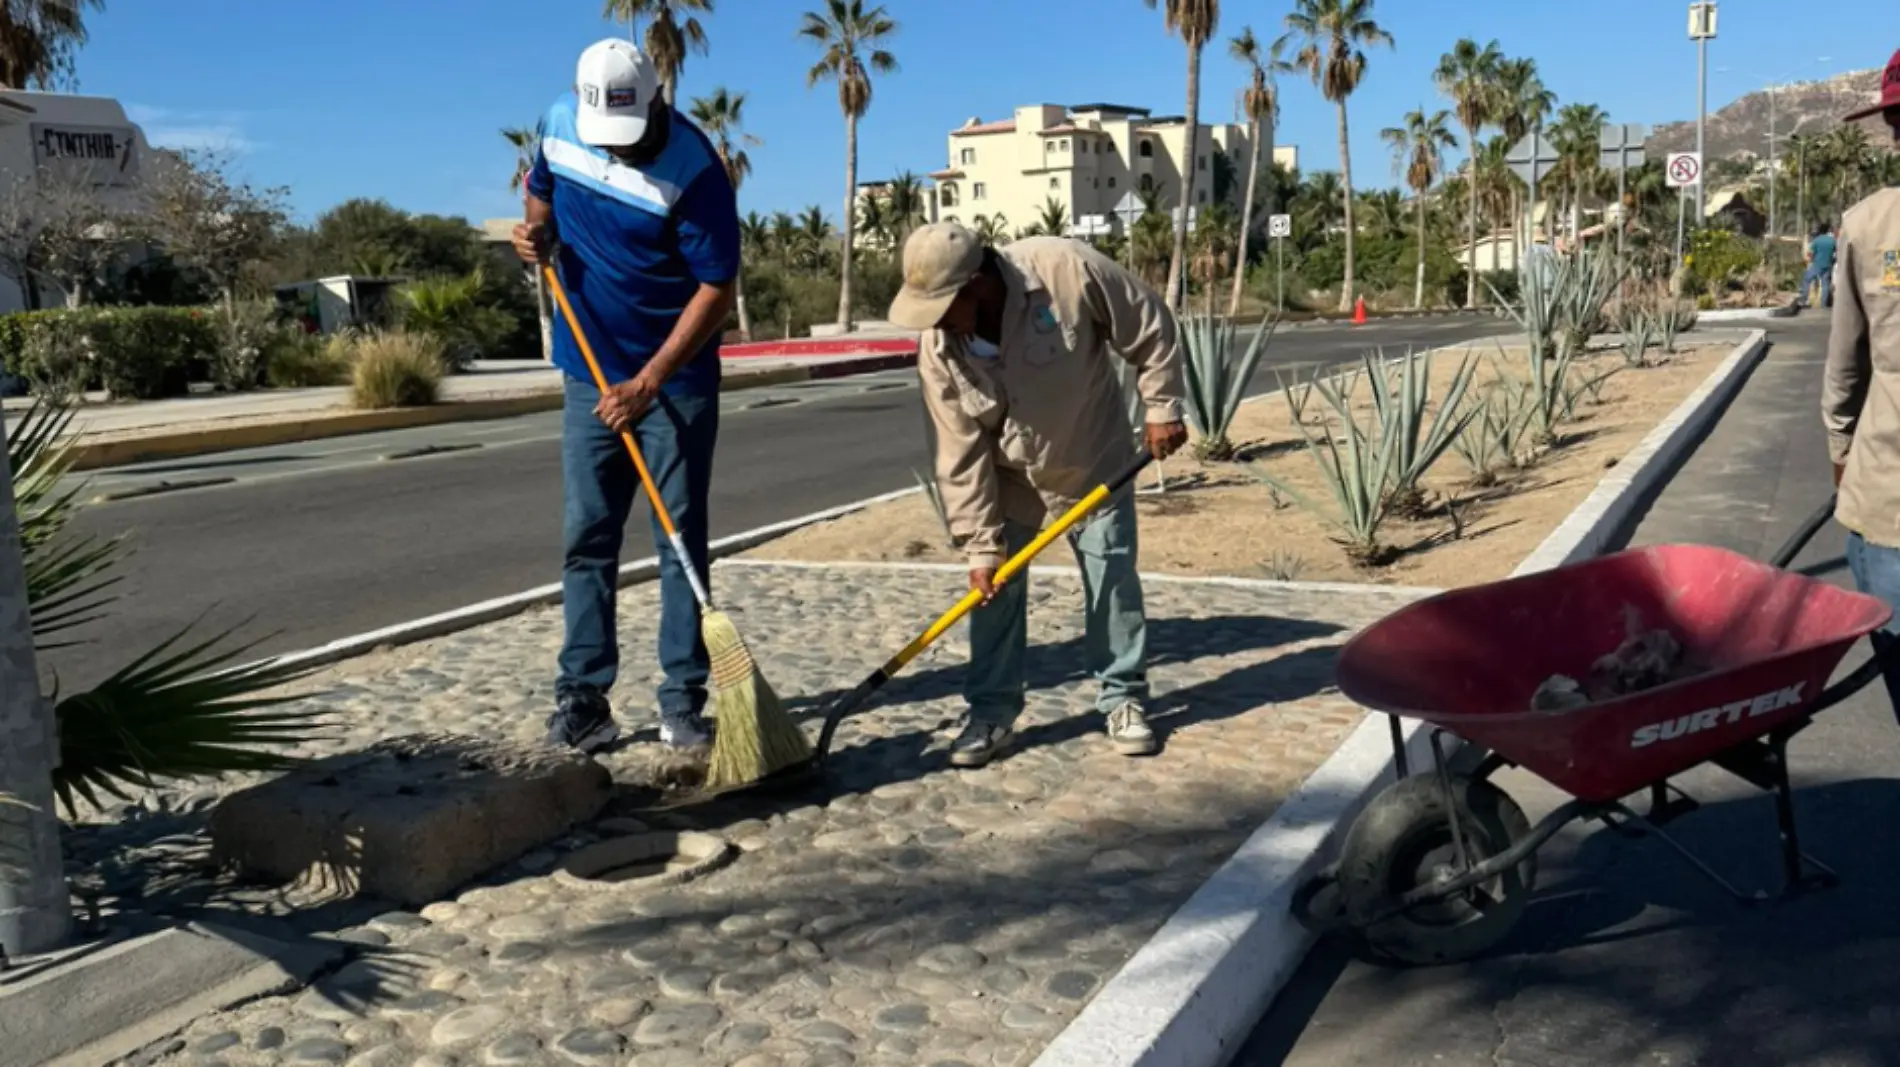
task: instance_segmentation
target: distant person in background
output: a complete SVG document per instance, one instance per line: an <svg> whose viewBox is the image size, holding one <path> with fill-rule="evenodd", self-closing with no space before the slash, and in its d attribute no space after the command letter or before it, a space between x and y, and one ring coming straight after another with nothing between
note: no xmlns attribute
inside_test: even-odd
<svg viewBox="0 0 1900 1067"><path fill-rule="evenodd" d="M741 253L735 191L708 138L663 99L653 61L625 40L607 39L582 53L571 89L546 111L526 184L525 219L513 232L516 253L531 263L553 263L610 386L600 391L563 316L555 316L552 360L566 376L562 440L565 558L563 578L564 635L547 738L555 745L595 752L618 738L608 698L620 666L615 598L624 528L640 486L620 432L632 432L692 559L679 559L654 519L654 542L661 563L658 661L664 677L657 691L661 741L677 749L701 748L710 738L701 717L710 669L696 603L684 568L691 565L705 582L708 570L708 501L719 414L719 336L735 301Z"/></svg>
<svg viewBox="0 0 1900 1067"><path fill-rule="evenodd" d="M1900 188L1887 188L1869 196L1845 212L1840 230L1841 289L1833 311L1822 408L1838 495L1835 518L1850 531L1846 555L1858 588L1900 609ZM1900 52L1896 52L1885 71L1879 103L1845 117L1850 123L1880 113L1900 149ZM1900 617L1872 637L1895 708L1900 711Z"/></svg>
<svg viewBox="0 0 1900 1067"><path fill-rule="evenodd" d="M1837 242L1828 223L1822 222L1811 239L1808 255L1808 267L1803 277L1800 291L1795 302L1796 309L1802 309L1809 305L1809 299L1815 284L1820 283L1823 307L1833 307L1833 276L1837 255Z"/></svg>

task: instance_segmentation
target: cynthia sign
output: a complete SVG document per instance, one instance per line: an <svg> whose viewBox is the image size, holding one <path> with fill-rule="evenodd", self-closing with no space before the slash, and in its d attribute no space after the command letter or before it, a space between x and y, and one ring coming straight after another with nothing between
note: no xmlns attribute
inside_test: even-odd
<svg viewBox="0 0 1900 1067"><path fill-rule="evenodd" d="M97 185L123 186L133 184L138 175L137 138L134 128L69 125L33 124L30 129L35 163L40 167L55 168L76 178L83 178Z"/></svg>

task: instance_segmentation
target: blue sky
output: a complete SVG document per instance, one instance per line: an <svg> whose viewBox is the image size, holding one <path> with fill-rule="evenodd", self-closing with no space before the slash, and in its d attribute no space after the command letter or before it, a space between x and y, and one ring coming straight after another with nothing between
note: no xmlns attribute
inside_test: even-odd
<svg viewBox="0 0 1900 1067"><path fill-rule="evenodd" d="M92 41L80 58L80 91L118 97L158 144L218 144L238 151L245 178L290 186L297 214L305 219L350 196L380 197L406 209L480 218L518 214L520 203L505 190L513 159L497 130L527 124L569 83L579 50L615 29L599 18L599 0L332 0L320 5L249 4L223 0L114 0L92 22ZM946 132L969 117L1002 118L1020 103L1108 101L1179 114L1184 104L1183 49L1162 33L1161 15L1135 0L887 0L902 29L894 44L903 68L880 83L860 136L860 177L944 166ZM1378 130L1419 104L1439 107L1428 76L1439 55L1461 36L1498 40L1507 54L1533 56L1560 100L1596 102L1617 121L1652 122L1694 117L1695 49L1686 37L1686 3L1663 0L1378 0L1377 18L1397 39L1396 50L1374 52L1366 82L1350 104L1356 184L1391 184L1390 157L1378 143ZM819 203L835 218L843 201L843 128L833 87L803 84L815 51L794 36L803 0L722 0L706 23L712 54L689 59L682 99L720 85L749 93L748 127L766 143L752 150L756 174L742 194L742 208L767 212ZM1711 45L1710 109L1773 80L1881 66L1900 40L1891 0L1832 0L1826 19L1792 17L1785 1L1722 0L1720 38ZM1278 35L1287 0L1225 2L1219 51L1210 47L1203 82L1203 120L1231 120L1243 71L1225 55L1225 40L1250 23L1263 38ZM1280 141L1298 145L1308 171L1338 165L1336 112L1303 80L1285 78Z"/></svg>

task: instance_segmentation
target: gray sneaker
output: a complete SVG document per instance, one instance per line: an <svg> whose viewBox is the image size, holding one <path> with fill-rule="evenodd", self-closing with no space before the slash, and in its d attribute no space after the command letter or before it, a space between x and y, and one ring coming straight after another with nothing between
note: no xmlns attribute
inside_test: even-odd
<svg viewBox="0 0 1900 1067"><path fill-rule="evenodd" d="M971 768L983 767L1004 751L1013 737L1013 731L1007 727L970 719L949 749L949 761L954 767Z"/></svg>
<svg viewBox="0 0 1900 1067"><path fill-rule="evenodd" d="M1152 755L1157 749L1157 738L1147 722L1141 703L1133 700L1127 700L1109 711L1106 717L1106 731L1112 744L1119 753L1130 756Z"/></svg>

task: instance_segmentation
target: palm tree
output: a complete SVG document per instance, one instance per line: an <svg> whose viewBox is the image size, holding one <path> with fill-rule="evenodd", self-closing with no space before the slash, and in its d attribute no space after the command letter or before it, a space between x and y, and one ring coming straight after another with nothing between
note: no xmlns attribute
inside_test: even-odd
<svg viewBox="0 0 1900 1067"><path fill-rule="evenodd" d="M1570 198L1571 237L1573 241L1581 241L1581 208L1583 197L1595 189L1602 176L1599 161L1600 130L1608 116L1602 108L1594 104L1574 103L1563 107L1551 132L1560 157L1558 166Z"/></svg>
<svg viewBox="0 0 1900 1067"><path fill-rule="evenodd" d="M1512 143L1507 136L1501 135L1492 138L1481 147L1473 160L1468 176L1471 184L1475 186L1481 209L1487 220L1487 230L1494 232L1502 225L1513 222L1520 183L1507 161ZM1498 242L1494 239L1490 244L1490 272L1499 270Z"/></svg>
<svg viewBox="0 0 1900 1067"><path fill-rule="evenodd" d="M893 247L900 252L911 232L926 219L928 194L919 178L913 172L903 171L891 180L886 195L886 212L891 222Z"/></svg>
<svg viewBox="0 0 1900 1067"><path fill-rule="evenodd" d="M1292 202L1296 233L1309 234L1318 243L1323 243L1334 228L1339 227L1347 217L1344 187L1337 171L1320 171L1312 174L1302 183Z"/></svg>
<svg viewBox="0 0 1900 1067"><path fill-rule="evenodd" d="M1464 128L1469 155L1475 160L1481 128L1498 121L1505 104L1500 88L1499 74L1504 59L1495 40L1481 47L1469 38L1460 40L1442 56L1433 76L1438 89L1453 101L1459 123ZM1477 243L1478 185L1468 181L1467 228L1467 284L1466 307L1475 307L1477 296Z"/></svg>
<svg viewBox="0 0 1900 1067"><path fill-rule="evenodd" d="M893 219L888 209L888 201L880 195L868 195L860 198L859 207L854 233L868 240L877 247L888 248L892 246L895 229Z"/></svg>
<svg viewBox="0 0 1900 1067"><path fill-rule="evenodd" d="M740 221L741 246L746 259L751 259L767 253L773 243L773 230L771 222L757 212L753 211L747 213Z"/></svg>
<svg viewBox="0 0 1900 1067"><path fill-rule="evenodd" d="M1194 188L1199 148L1199 129L1198 114L1201 58L1205 45L1217 31L1220 9L1219 0L1165 0L1143 0L1151 8L1162 7L1167 29L1181 38L1188 49L1184 157L1180 165L1182 179L1181 210L1175 224L1166 291L1166 299L1170 307L1179 307L1184 286L1184 262L1187 253L1188 215L1194 200Z"/></svg>
<svg viewBox="0 0 1900 1067"><path fill-rule="evenodd" d="M846 333L851 329L853 233L857 192L857 128L873 97L872 74L889 74L897 69L896 57L883 47L897 32L898 25L881 4L866 8L862 0L827 0L823 12L805 12L799 35L822 49L822 56L807 72L808 89L829 78L837 82L839 104L846 122L846 193L838 324Z"/></svg>
<svg viewBox="0 0 1900 1067"><path fill-rule="evenodd" d="M1498 80L1502 104L1498 121L1510 146L1514 146L1531 131L1540 130L1556 103L1555 95L1542 83L1534 60L1526 58L1505 60L1499 67ZM1518 236L1521 224L1517 192L1513 189L1511 210L1514 259L1518 248ZM1523 235L1527 242L1533 236L1527 229Z"/></svg>
<svg viewBox="0 0 1900 1067"><path fill-rule="evenodd" d="M0 87L15 89L51 89L69 85L74 81L74 62L76 51L87 43L88 35L84 20L87 9L104 10L104 0L10 0L0 4Z"/></svg>
<svg viewBox="0 0 1900 1067"><path fill-rule="evenodd" d="M1249 69L1249 81L1241 96L1242 108L1248 119L1251 154L1242 208L1234 275L1228 309L1230 318L1238 313L1248 262L1248 243L1251 233L1254 206L1263 159L1271 166L1275 126L1278 112L1278 95L1273 76L1279 65L1271 60L1249 25L1229 42L1229 55ZM1269 202L1269 215L1278 205Z"/></svg>
<svg viewBox="0 0 1900 1067"><path fill-rule="evenodd" d="M1354 300L1354 239L1347 101L1362 81L1368 61L1364 49L1376 45L1393 46L1393 38L1372 19L1374 0L1295 0L1295 9L1284 18L1288 32L1272 46L1276 57L1289 47L1297 49L1288 65L1308 73L1325 98L1337 105L1341 164L1339 176L1344 195L1344 273L1339 310L1350 310Z"/></svg>
<svg viewBox="0 0 1900 1067"><path fill-rule="evenodd" d="M1401 126L1384 128L1380 135L1393 152L1395 172L1401 176L1413 193L1417 213L1418 261L1416 266L1414 308L1422 308L1424 296L1426 245L1426 194L1442 173L1444 149L1456 146L1456 141L1449 128L1450 114L1443 109L1429 115L1421 108L1405 114ZM1471 306L1473 290L1468 286L1467 306ZM1476 199L1475 186L1470 201L1475 212ZM1471 268L1475 279L1475 243ZM1475 214L1471 220L1471 229L1475 235Z"/></svg>
<svg viewBox="0 0 1900 1067"><path fill-rule="evenodd" d="M611 20L628 22L631 32L641 18L650 19L645 35L644 50L653 62L662 82L664 98L669 105L674 104L677 84L689 51L702 55L707 54L709 43L703 27L692 12L712 14L714 0L606 0L604 15ZM676 12L687 13L683 22L676 16Z"/></svg>
<svg viewBox="0 0 1900 1067"><path fill-rule="evenodd" d="M522 192L539 146L538 131L530 128L515 127L502 129L501 134L516 153L515 168L509 184L510 192ZM544 281L540 271L531 266L526 268L531 278L536 298L543 355L544 360L551 359L552 349L552 310L544 288Z"/></svg>
<svg viewBox="0 0 1900 1067"><path fill-rule="evenodd" d="M1066 236L1070 223L1069 207L1056 197L1049 196L1042 207L1039 218L1033 225L1040 233L1052 236Z"/></svg>
<svg viewBox="0 0 1900 1067"><path fill-rule="evenodd" d="M695 98L691 106L691 117L709 137L736 194L753 169L746 146L760 146L760 139L743 131L745 92L733 93L721 85L708 96ZM736 312L741 338L751 340L751 325L741 270L735 281Z"/></svg>
<svg viewBox="0 0 1900 1067"><path fill-rule="evenodd" d="M1008 219L1003 213L999 212L993 215L977 214L972 221L971 230L985 247L991 247L1008 242Z"/></svg>

